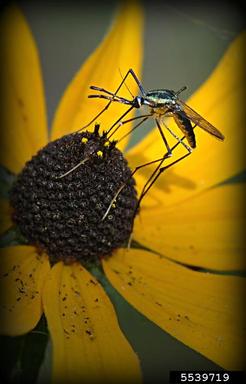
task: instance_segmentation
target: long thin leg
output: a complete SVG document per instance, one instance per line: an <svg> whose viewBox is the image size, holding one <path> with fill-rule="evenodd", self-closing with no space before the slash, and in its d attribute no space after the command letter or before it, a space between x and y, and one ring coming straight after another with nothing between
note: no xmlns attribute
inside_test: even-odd
<svg viewBox="0 0 246 384"><path fill-rule="evenodd" d="M124 82L124 85L132 97L133 99L135 97L132 93L126 82ZM121 71L119 67L118 69L121 77L123 80L123 76Z"/></svg>
<svg viewBox="0 0 246 384"><path fill-rule="evenodd" d="M166 147L167 151L169 155L169 158L172 154L172 152L167 141L163 131L161 127L160 123L158 119L155 119L157 126L163 141Z"/></svg>
<svg viewBox="0 0 246 384"><path fill-rule="evenodd" d="M102 219L103 220L106 218L109 212L116 200L118 196L123 189L138 170L142 168L155 163L160 162L157 167L148 180L142 190L141 195L142 195L144 189L153 177L160 167L164 160L168 158L169 156L169 152L167 152L163 157L143 164L136 167L129 177L126 181L126 182L122 184L115 194L111 201L109 206L106 211ZM181 143L178 142L170 149L173 150ZM185 136L181 139L183 140L185 137Z"/></svg>
<svg viewBox="0 0 246 384"><path fill-rule="evenodd" d="M88 95L88 98L101 98L112 101L116 102L120 102L120 103L129 105L133 105L132 101L122 97L116 96L107 95L101 94L94 94L92 95Z"/></svg>
<svg viewBox="0 0 246 384"><path fill-rule="evenodd" d="M134 108L136 107L132 106L126 111L126 112L121 115L109 129L107 132L107 137L109 140L118 129L118 127L114 130L113 131L109 136L109 133L122 119L123 118L130 113L130 111Z"/></svg>
<svg viewBox="0 0 246 384"><path fill-rule="evenodd" d="M121 186L117 191L111 201L110 204L107 209L102 219L102 221L106 218L109 212L116 200L118 196L123 189L127 184L128 182L134 175L138 170L146 166L153 164L157 162L159 162L163 160L163 156L162 158L157 159L146 163L136 167L133 172L132 171L129 177L126 182L121 185Z"/></svg>
<svg viewBox="0 0 246 384"><path fill-rule="evenodd" d="M81 128L76 131L75 133L79 132L83 130L89 126L95 121L99 118L98 117L102 115L108 108L113 101L115 102L119 102L125 104L131 104L131 101L130 101L126 99L112 96L112 97L99 94L101 95L90 95L87 97L92 98L101 98L109 100L109 101L105 107L87 124Z"/></svg>
<svg viewBox="0 0 246 384"><path fill-rule="evenodd" d="M101 116L108 108L112 102L113 101L111 98L110 100L104 108L92 119L89 123L82 127L78 130L75 132L79 132L90 126L93 122L97 120L99 116Z"/></svg>
<svg viewBox="0 0 246 384"><path fill-rule="evenodd" d="M89 160L89 157L86 158L81 161L75 166L65 173L58 177L57 177L58 179L62 178L66 176L82 165L87 161Z"/></svg>
<svg viewBox="0 0 246 384"><path fill-rule="evenodd" d="M140 196L143 194L148 187L148 186L154 178L161 166L164 161L168 156L168 152L163 158L163 159L158 165L144 185ZM171 148L171 152L178 146L180 145L185 138L187 136L183 136L180 140L181 141L177 141L177 143Z"/></svg>
<svg viewBox="0 0 246 384"><path fill-rule="evenodd" d="M97 86L92 86L90 87L91 89L100 90L113 96L112 97L112 98L104 108L87 124L81 128L76 132L78 132L86 128L92 124L93 122L97 120L99 116L100 116L108 109L110 105L114 100L114 98L117 94L129 75L131 75L137 84L143 96L145 95L145 92L143 88L141 83L133 70L134 69L129 69L116 90L115 93L110 93L112 92L107 91L103 88L95 87Z"/></svg>
<svg viewBox="0 0 246 384"><path fill-rule="evenodd" d="M137 124L126 134L122 137L117 142L121 141L122 139L126 137L137 128L150 117L145 117ZM119 127L120 127L124 124L122 122ZM111 134L110 137L112 136ZM130 120L131 122L131 119Z"/></svg>
<svg viewBox="0 0 246 384"><path fill-rule="evenodd" d="M110 139L118 130L121 126L125 124L138 119L143 118L143 120L132 128L129 132L128 132L122 137L118 140L117 140L118 142L122 140L123 138L127 136L134 130L139 126L151 116L153 115L149 114L147 115L143 115L132 118L124 121L120 121L123 116L122 115L118 122L119 123L118 125L110 135L108 135L109 131L107 131L108 139Z"/></svg>
<svg viewBox="0 0 246 384"><path fill-rule="evenodd" d="M152 179L154 179L154 178L165 159L169 157L172 155L172 151L180 144L183 144L183 141L185 137L184 135L181 139L177 137L177 142L171 149L169 146L167 141L161 128L160 123L158 119L155 119L160 133L162 137L167 149L167 153L163 158L163 159L158 165L145 184L142 190L141 194L143 194L146 188L148 188L148 184L150 184ZM188 150L188 153L191 153L190 148L188 148L184 147ZM194 125L193 129L195 127Z"/></svg>
<svg viewBox="0 0 246 384"><path fill-rule="evenodd" d="M112 96L116 96L116 94L112 92L105 89L105 88L94 86L90 86L90 89L95 90L106 93L107 94Z"/></svg>
<svg viewBox="0 0 246 384"><path fill-rule="evenodd" d="M165 127L174 138L187 149L188 152L192 152L192 149L184 142L166 125L164 121L163 122L163 123Z"/></svg>
<svg viewBox="0 0 246 384"><path fill-rule="evenodd" d="M140 81L137 76L133 70L134 69L129 69L126 74L123 78L115 93L115 95L116 95L126 80L129 75L132 75L133 78L137 84L139 88L139 89L143 96L145 96L146 93L145 92Z"/></svg>
<svg viewBox="0 0 246 384"><path fill-rule="evenodd" d="M151 116L153 115L151 114L147 115L144 115L138 116L134 118L127 120L121 123L124 124L130 122L139 118L143 118L143 119L140 123L136 125L129 131L120 138L117 142L119 143L121 141L130 134L145 121Z"/></svg>
<svg viewBox="0 0 246 384"><path fill-rule="evenodd" d="M117 93L125 81L128 75L131 74L133 78L137 84L142 95L145 96L146 94L146 93L140 81L135 73L132 68L130 69L129 69L124 78L123 78L121 83L116 92Z"/></svg>
<svg viewBox="0 0 246 384"><path fill-rule="evenodd" d="M155 170L145 184L140 195L133 217L131 234L128 241L128 248L130 248L130 244L132 239L132 235L134 220L135 218L141 203L144 197L154 184L160 175L167 169L173 165L177 163L183 159L189 156L192 152L188 152L188 153L171 163L167 166L159 168L165 159L165 155L161 161L158 165ZM180 142L179 142L171 149L173 150L176 146L180 144ZM181 139L182 141L185 137L185 136ZM155 177L152 176L156 175L155 176Z"/></svg>
<svg viewBox="0 0 246 384"><path fill-rule="evenodd" d="M151 114L134 117L132 119L126 120L121 122L112 133L107 137L110 138L121 126L121 125L129 122L140 118L143 117L147 117L143 121L134 127L133 127L131 131L125 135L119 140L121 140L135 129L146 120L147 120L148 117L152 116L152 112ZM158 119L155 119L155 121L159 130L161 137L167 149L167 151L170 157L172 154L172 152L170 148L166 138L162 129L160 123ZM111 129L115 124L108 130L108 134L109 133ZM121 118L118 120L120 121L122 117L121 115ZM181 139L177 140L180 141L180 140Z"/></svg>
<svg viewBox="0 0 246 384"><path fill-rule="evenodd" d="M163 172L170 167L179 162L190 155L193 152L188 152L188 153L184 155L175 161L166 166L159 168L159 172L156 174L154 178L153 179L151 174L151 176L148 180L143 189L140 195L137 206L135 210L135 216L137 212L141 202L144 197L156 181ZM151 182L150 183L150 178L152 178ZM147 188L146 187L147 184L149 184Z"/></svg>
<svg viewBox="0 0 246 384"><path fill-rule="evenodd" d="M144 185L141 192L140 196L141 196L143 192L144 193L145 190L151 182L153 178L154 178L164 161L169 157L168 154L169 153L166 153L160 162L152 173L149 177L145 184Z"/></svg>

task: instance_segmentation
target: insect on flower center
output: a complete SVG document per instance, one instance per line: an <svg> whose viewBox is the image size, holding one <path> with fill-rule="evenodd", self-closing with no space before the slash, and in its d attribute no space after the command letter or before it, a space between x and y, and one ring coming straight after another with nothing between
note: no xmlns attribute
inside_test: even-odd
<svg viewBox="0 0 246 384"><path fill-rule="evenodd" d="M24 167L10 193L10 199L13 210L13 219L28 242L43 250L49 255L51 262L55 263L60 260L69 263L76 261L86 264L95 262L101 258L112 254L113 250L127 243L131 233L137 202L134 180L131 176L131 172L123 155L115 146L115 142L109 142L106 135L99 135L97 125L95 131L72 134L52 142L38 152ZM116 191L123 183L126 183L109 213L103 220L105 212L109 206Z"/></svg>

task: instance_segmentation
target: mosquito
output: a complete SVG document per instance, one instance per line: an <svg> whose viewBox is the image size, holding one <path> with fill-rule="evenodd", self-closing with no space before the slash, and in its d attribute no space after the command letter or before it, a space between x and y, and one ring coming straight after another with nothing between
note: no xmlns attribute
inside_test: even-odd
<svg viewBox="0 0 246 384"><path fill-rule="evenodd" d="M120 139L121 140L131 133L134 130L151 117L155 120L158 129L169 156L171 156L172 152L164 133L163 127L190 152L196 147L196 142L194 130L194 126L198 126L218 139L223 141L224 137L222 133L179 98L180 93L188 88L184 85L180 90L176 91L165 89L150 90L146 92L133 69L129 69L115 92L111 92L103 88L92 85L90 89L100 92L97 94L88 95L89 98L100 98L109 100L105 107L86 125L78 131L85 129L95 121L108 109L112 102L118 102L130 106L125 113L121 115L107 131L107 136L109 140L118 130L121 126L135 120L141 120L131 130ZM140 95L134 97L130 100L117 95L123 85L126 85L127 76L132 76L140 91ZM178 127L182 132L187 140L188 145L175 134L164 122L164 117L172 117ZM130 119L124 120L129 113L134 109L139 109L144 106L148 107L148 113Z"/></svg>
<svg viewBox="0 0 246 384"><path fill-rule="evenodd" d="M220 131L178 97L188 87L184 86L177 91L166 89L160 89L145 91L141 83L133 69L129 69L114 93L103 88L93 85L89 88L99 93L89 95L88 98L99 98L109 100L106 105L88 124L82 127L79 131L83 130L89 126L94 122L108 109L112 102L117 102L130 106L113 124L107 131L107 138L110 139L123 125L136 120L140 120L131 130L122 136L118 142L122 140L147 120L150 118L154 118L162 140L166 149L166 151L163 157L138 166L132 171L131 177L140 169L152 164L157 164L154 171L146 182L139 197L136 213L143 198L158 178L166 169L180 161L191 154L192 149L196 148L196 141L194 129L197 126L204 130L216 138L222 141L224 140L224 136ZM119 96L118 93L124 84L131 93L126 84L127 76L131 76L139 88L140 94L136 96L132 96L132 100ZM179 144L183 145L187 150L186 154L166 166L162 166L165 160L171 156L173 151ZM166 124L164 120L165 117L172 117L184 136L181 138L174 133ZM106 218L111 208L122 190L127 184L128 180L119 187L102 219ZM148 112L139 116L127 119L127 115L134 109L143 109L144 106L148 108ZM171 149L165 135L164 128L178 141ZM188 141L188 145L184 142L184 138Z"/></svg>

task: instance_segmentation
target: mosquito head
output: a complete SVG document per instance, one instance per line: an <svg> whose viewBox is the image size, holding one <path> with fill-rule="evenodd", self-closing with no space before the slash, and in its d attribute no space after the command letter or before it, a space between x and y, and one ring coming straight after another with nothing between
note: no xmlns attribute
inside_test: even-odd
<svg viewBox="0 0 246 384"><path fill-rule="evenodd" d="M140 108L144 103L144 98L140 96L136 96L133 100L132 105L136 108Z"/></svg>

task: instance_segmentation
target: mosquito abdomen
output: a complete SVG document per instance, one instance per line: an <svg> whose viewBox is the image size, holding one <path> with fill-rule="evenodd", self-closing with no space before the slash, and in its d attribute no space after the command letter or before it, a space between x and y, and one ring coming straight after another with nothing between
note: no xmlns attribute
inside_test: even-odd
<svg viewBox="0 0 246 384"><path fill-rule="evenodd" d="M173 117L176 123L187 139L188 142L191 148L195 148L196 147L196 143L195 136L190 120L186 117L185 117L184 113L175 112L173 115Z"/></svg>

